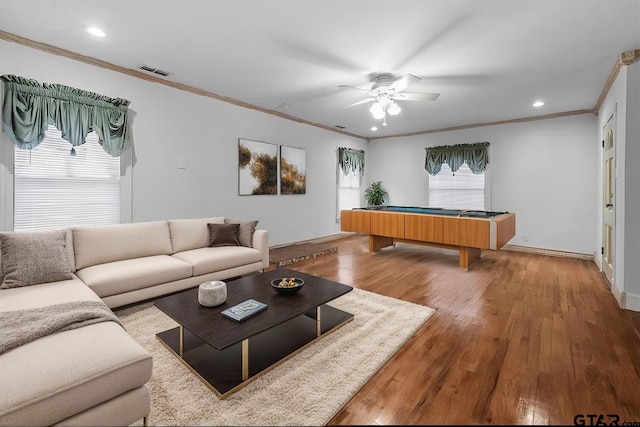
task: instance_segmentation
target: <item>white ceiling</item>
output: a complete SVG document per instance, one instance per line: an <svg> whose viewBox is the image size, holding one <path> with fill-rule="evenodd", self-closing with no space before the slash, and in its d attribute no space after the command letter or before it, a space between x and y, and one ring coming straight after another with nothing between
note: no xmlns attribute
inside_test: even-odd
<svg viewBox="0 0 640 427"><path fill-rule="evenodd" d="M1 0L0 5L0 30L135 70L140 63L171 72L170 80L326 126L344 125L347 132L369 138L593 108L620 53L640 48L640 0L172 0ZM365 97L357 91L337 87L343 84L369 89L371 73L389 72L399 77L409 72L423 79L406 91L441 93L437 101L404 101L400 116L390 117L385 128L368 113L369 104L343 108ZM105 38L96 38L83 31L85 26L98 26L108 34ZM530 105L539 98L546 104L537 110ZM126 98L126 93L104 94ZM369 130L375 123L380 129L376 132Z"/></svg>

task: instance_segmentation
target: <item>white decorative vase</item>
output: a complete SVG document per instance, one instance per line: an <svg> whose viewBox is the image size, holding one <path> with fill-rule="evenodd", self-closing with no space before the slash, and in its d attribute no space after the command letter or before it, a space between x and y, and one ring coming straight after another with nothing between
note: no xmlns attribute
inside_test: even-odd
<svg viewBox="0 0 640 427"><path fill-rule="evenodd" d="M220 305L226 301L227 295L227 290L226 283L222 281L214 281L210 282L205 282L199 286L198 298L199 302L202 306L208 307L212 307Z"/></svg>

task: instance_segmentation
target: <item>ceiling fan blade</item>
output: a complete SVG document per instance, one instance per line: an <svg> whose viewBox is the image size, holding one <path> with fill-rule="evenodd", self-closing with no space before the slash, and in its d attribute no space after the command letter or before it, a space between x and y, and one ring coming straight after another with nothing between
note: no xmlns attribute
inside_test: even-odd
<svg viewBox="0 0 640 427"><path fill-rule="evenodd" d="M401 78L393 82L389 87L395 90L396 93L400 92L406 89L410 85L417 83L422 79L412 74L409 73Z"/></svg>
<svg viewBox="0 0 640 427"><path fill-rule="evenodd" d="M348 108L359 105L375 101L375 98L371 97L369 98L368 98L352 104L345 107L343 108Z"/></svg>
<svg viewBox="0 0 640 427"><path fill-rule="evenodd" d="M408 93L402 92L404 93L396 93L392 98L396 100L419 101L434 101L438 98L440 94L434 93Z"/></svg>
<svg viewBox="0 0 640 427"><path fill-rule="evenodd" d="M353 89L367 93L369 92L369 90L356 87L347 85L340 85L337 87L342 88L344 88Z"/></svg>

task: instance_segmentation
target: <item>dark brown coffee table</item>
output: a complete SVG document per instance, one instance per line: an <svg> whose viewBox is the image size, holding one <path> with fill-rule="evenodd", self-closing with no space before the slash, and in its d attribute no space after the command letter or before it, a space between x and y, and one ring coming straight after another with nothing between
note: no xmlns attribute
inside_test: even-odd
<svg viewBox="0 0 640 427"><path fill-rule="evenodd" d="M325 304L352 290L352 287L318 277L284 268L248 276L227 282L227 301L218 307L204 307L199 304L197 287L156 300L154 305L180 324L176 328L157 334L157 338L221 398L233 393L260 375L292 356L317 340L353 319L353 315ZM251 298L268 305L267 309L239 322L223 317L221 311ZM304 280L304 286L298 293L291 295L281 295L272 289L271 280L285 277L296 277Z"/></svg>

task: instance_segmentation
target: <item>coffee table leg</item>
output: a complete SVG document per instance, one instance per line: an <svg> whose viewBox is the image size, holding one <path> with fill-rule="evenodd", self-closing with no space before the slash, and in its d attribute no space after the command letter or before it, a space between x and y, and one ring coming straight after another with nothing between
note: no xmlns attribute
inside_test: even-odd
<svg viewBox="0 0 640 427"><path fill-rule="evenodd" d="M179 355L182 359L183 358L184 342L184 334L183 327L181 324L179 327Z"/></svg>
<svg viewBox="0 0 640 427"><path fill-rule="evenodd" d="M321 320L321 306L318 306L316 309L316 316L317 322L316 320L317 332L317 337L319 337L322 335Z"/></svg>
<svg viewBox="0 0 640 427"><path fill-rule="evenodd" d="M244 381L248 379L249 377L249 358L248 354L249 350L249 343L248 339L244 339L242 342L242 355L241 353L242 361L242 380Z"/></svg>

